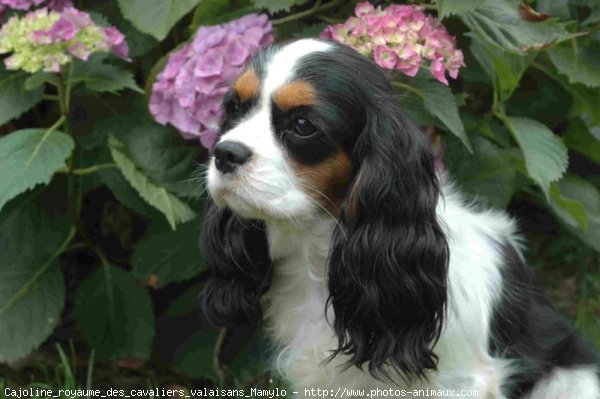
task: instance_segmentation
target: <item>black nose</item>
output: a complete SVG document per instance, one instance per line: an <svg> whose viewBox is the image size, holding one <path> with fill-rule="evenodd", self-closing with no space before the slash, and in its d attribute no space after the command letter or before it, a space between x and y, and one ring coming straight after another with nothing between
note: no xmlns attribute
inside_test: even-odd
<svg viewBox="0 0 600 399"><path fill-rule="evenodd" d="M252 154L251 150L246 146L240 143L231 141L224 141L217 144L214 150L215 162L217 169L223 173L230 173L238 166L242 165L248 161Z"/></svg>

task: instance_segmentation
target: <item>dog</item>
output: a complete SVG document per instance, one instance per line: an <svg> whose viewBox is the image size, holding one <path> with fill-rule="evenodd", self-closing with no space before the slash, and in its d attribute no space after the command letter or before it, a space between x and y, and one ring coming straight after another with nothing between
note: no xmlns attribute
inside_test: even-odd
<svg viewBox="0 0 600 399"><path fill-rule="evenodd" d="M466 390L479 398L600 399L599 359L549 301L524 262L515 222L502 212L482 209L467 204L446 178L436 171L429 140L403 113L387 78L373 62L347 46L315 39L302 39L266 49L255 56L224 98L225 118L206 173L209 194L202 229L202 244L212 272L201 293L201 304L208 321L217 326L258 325L262 320L278 348L274 364L300 396L311 397L310 389L320 388L332 396L362 396L374 389L392 389L396 396L457 395Z"/></svg>

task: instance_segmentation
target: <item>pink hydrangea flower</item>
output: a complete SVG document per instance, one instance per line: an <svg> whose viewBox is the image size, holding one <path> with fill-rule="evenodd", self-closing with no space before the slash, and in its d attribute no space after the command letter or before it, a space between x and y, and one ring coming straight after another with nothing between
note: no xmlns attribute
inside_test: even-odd
<svg viewBox="0 0 600 399"><path fill-rule="evenodd" d="M22 10L28 10L33 7L41 4L47 2L47 7L53 10L60 11L67 6L73 6L72 0L0 0L0 18L2 18L4 12L9 9Z"/></svg>
<svg viewBox="0 0 600 399"><path fill-rule="evenodd" d="M245 62L261 48L272 43L274 39L272 27L266 15L251 14L222 25L201 27L189 44L171 54L165 68L156 77L149 103L149 108L156 121L162 124L169 123L177 128L185 138L200 138L201 143L207 148L212 149L216 140L223 113L221 104L224 96L233 80L241 74Z"/></svg>
<svg viewBox="0 0 600 399"><path fill-rule="evenodd" d="M321 34L322 38L333 40L350 46L367 56L372 57L379 66L386 69L395 69L409 76L415 76L421 66L427 66L427 61L432 75L441 82L447 85L446 72L451 78L456 79L460 68L465 66L462 51L456 48L456 41L454 37L449 35L445 27L433 17L424 13L423 7L411 5L391 5L384 9L376 8L368 2L356 4L355 11L355 17L350 17L345 23L328 26Z"/></svg>

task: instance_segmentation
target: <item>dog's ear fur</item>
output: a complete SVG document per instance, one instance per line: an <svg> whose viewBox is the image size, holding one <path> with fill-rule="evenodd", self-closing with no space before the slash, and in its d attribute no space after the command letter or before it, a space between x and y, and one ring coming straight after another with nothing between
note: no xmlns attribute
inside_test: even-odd
<svg viewBox="0 0 600 399"><path fill-rule="evenodd" d="M210 198L206 206L201 235L201 246L211 268L211 274L204 286L200 296L204 315L211 324L220 327L233 327L243 325L258 325L263 317L260 302L261 297L269 288L271 277L271 264L265 230L263 223L255 220L245 220L234 215L229 209L217 207Z"/></svg>
<svg viewBox="0 0 600 399"><path fill-rule="evenodd" d="M348 364L362 367L366 362L372 375L378 378L392 378L387 371L393 369L406 379L425 376L427 370L436 369L438 359L432 348L440 336L447 298L448 244L435 212L440 192L430 144L424 134L402 112L389 85L379 81L366 96L369 100L366 111L365 124L352 151L352 156L355 167L354 177L340 211L340 220L344 230L337 229L333 239L328 271L329 301L335 315L334 327L338 340L338 347L333 356L342 354L351 356Z"/></svg>

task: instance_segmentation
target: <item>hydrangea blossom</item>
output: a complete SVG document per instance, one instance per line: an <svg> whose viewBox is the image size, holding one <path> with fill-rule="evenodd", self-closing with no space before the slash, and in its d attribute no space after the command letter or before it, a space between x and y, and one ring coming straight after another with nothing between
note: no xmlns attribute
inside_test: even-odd
<svg viewBox="0 0 600 399"><path fill-rule="evenodd" d="M250 14L239 19L220 25L201 27L189 44L171 54L165 68L156 78L149 104L149 108L156 121L162 124L170 123L178 129L185 138L195 138L199 136L202 144L209 149L214 145L223 113L221 104L224 95L232 81L241 74L245 62L258 50L274 41L272 27L266 15Z"/></svg>
<svg viewBox="0 0 600 399"><path fill-rule="evenodd" d="M24 17L13 16L0 28L0 53L14 53L4 60L6 68L13 70L19 69L29 72L36 72L42 69L47 72L58 72L61 66L71 61L73 56L86 61L91 53L102 51L110 51L123 58L127 58L128 50L124 35L113 27L103 28L96 25L88 14L71 7L65 7L61 12L49 11L46 7L27 13Z"/></svg>
<svg viewBox="0 0 600 399"><path fill-rule="evenodd" d="M447 85L446 72L454 79L458 76L459 68L465 65L462 51L456 48L455 38L449 34L443 25L433 17L424 13L422 6L406 5L392 5L382 10L381 7L376 8L368 2L356 4L355 11L355 17L351 17L345 23L328 26L321 34L322 38L331 39L350 46L367 56L372 57L381 68L397 70L409 76L415 76L423 62L429 61L429 67L432 74L439 81Z"/></svg>
<svg viewBox="0 0 600 399"><path fill-rule="evenodd" d="M53 10L60 11L65 7L69 6L73 6L72 0L0 0L0 20L7 9L24 10L29 10L31 7L36 6L46 2L48 7Z"/></svg>

